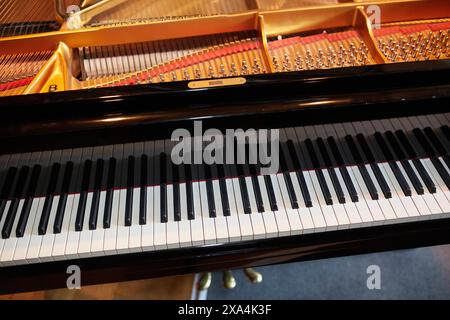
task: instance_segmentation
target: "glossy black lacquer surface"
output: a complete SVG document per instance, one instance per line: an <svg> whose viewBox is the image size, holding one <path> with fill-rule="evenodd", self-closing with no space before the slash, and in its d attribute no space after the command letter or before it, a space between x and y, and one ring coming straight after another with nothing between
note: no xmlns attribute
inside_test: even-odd
<svg viewBox="0 0 450 320"><path fill-rule="evenodd" d="M0 152L5 153L125 142L170 137L174 128L192 129L193 119L203 119L203 128L267 128L438 113L449 111L450 93L450 62L438 61L370 66L318 71L311 71L249 76L246 85L195 90L187 89L187 82L157 84L2 98L0 100ZM254 266L430 245L450 243L450 219L440 220L330 232L203 247L168 250L20 266L0 268L0 293L27 291L52 288L65 287L67 266L75 264L82 268L82 285Z"/></svg>
<svg viewBox="0 0 450 320"><path fill-rule="evenodd" d="M265 128L335 121L380 117L442 111L450 94L450 61L436 61L297 72L249 76L245 85L202 89L188 89L187 82L180 82L74 91L0 98L0 137L1 153L19 152L46 149L113 143L169 137L173 129L180 128L192 129L192 119L202 119L204 128L228 128L232 126L242 128Z"/></svg>

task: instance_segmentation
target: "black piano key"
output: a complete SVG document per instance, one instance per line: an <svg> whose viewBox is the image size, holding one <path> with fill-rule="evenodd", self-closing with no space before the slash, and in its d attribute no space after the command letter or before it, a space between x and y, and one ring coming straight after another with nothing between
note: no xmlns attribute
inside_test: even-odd
<svg viewBox="0 0 450 320"><path fill-rule="evenodd" d="M133 195L134 189L135 161L135 157L133 156L129 156L128 159L127 181L126 199L125 210L125 219L124 223L127 227L131 226L132 222L132 217Z"/></svg>
<svg viewBox="0 0 450 320"><path fill-rule="evenodd" d="M394 158L385 140L381 133L377 132L374 135L377 142L380 147L385 158L387 160L390 167L393 172L395 177L399 184L405 196L412 196L412 192L406 180L397 164L394 160Z"/></svg>
<svg viewBox="0 0 450 320"><path fill-rule="evenodd" d="M447 154L447 150L446 149L437 136L431 127L427 127L423 129L423 130L425 134L428 138L431 143L437 152L439 156L443 156Z"/></svg>
<svg viewBox="0 0 450 320"><path fill-rule="evenodd" d="M311 140L310 139L306 139L305 141L305 145L316 173L323 196L326 204L328 205L332 205L333 203L331 193L327 184L323 173L321 169L320 168L320 163L314 150L314 148Z"/></svg>
<svg viewBox="0 0 450 320"><path fill-rule="evenodd" d="M334 158L338 166L350 196L352 202L358 202L359 198L355 187L346 167L344 166L345 164L334 137L328 137L327 140L328 143L332 152Z"/></svg>
<svg viewBox="0 0 450 320"><path fill-rule="evenodd" d="M144 226L147 222L147 196L148 174L148 159L147 155L141 155L141 171L140 176L141 174L140 181L140 199L139 220L139 224Z"/></svg>
<svg viewBox="0 0 450 320"><path fill-rule="evenodd" d="M75 222L75 230L79 232L83 231L83 225L85 213L87 198L89 187L90 178L92 167L92 160L86 160L83 164L83 173L82 180L81 189Z"/></svg>
<svg viewBox="0 0 450 320"><path fill-rule="evenodd" d="M40 220L38 228L38 235L45 235L47 230L50 214L51 209L53 202L54 196L56 189L57 182L60 169L60 164L55 162L52 166L49 184L47 190L47 194L44 203L43 209Z"/></svg>
<svg viewBox="0 0 450 320"><path fill-rule="evenodd" d="M436 193L437 191L436 185L435 185L433 181L424 167L422 163L419 159L413 159L412 161L417 171L422 179L422 180L430 193Z"/></svg>
<svg viewBox="0 0 450 320"><path fill-rule="evenodd" d="M405 196L412 196L412 193L410 188L405 178L401 172L396 162L392 162L392 160L389 164L393 172L395 177L399 184Z"/></svg>
<svg viewBox="0 0 450 320"><path fill-rule="evenodd" d="M1 221L6 205L8 199L9 199L10 195L12 192L14 180L17 173L17 168L15 167L10 167L8 170L2 189L0 195L0 221Z"/></svg>
<svg viewBox="0 0 450 320"><path fill-rule="evenodd" d="M363 162L363 158L359 152L352 136L348 135L345 138L347 144L351 152L352 156L357 164L358 169L360 172L364 182L368 190L370 195L373 200L378 200L379 198L378 192L368 172L366 167Z"/></svg>
<svg viewBox="0 0 450 320"><path fill-rule="evenodd" d="M238 178L242 199L244 213L249 214L253 213L252 212L251 209L250 202L248 194L248 190L246 184L245 177L241 176Z"/></svg>
<svg viewBox="0 0 450 320"><path fill-rule="evenodd" d="M329 145L336 163L337 163L338 166L344 166L345 164L344 160L337 144L334 137L331 136L327 138L327 141Z"/></svg>
<svg viewBox="0 0 450 320"><path fill-rule="evenodd" d="M377 180L383 194L386 199L392 198L392 192L383 175L380 168L379 168L378 164L374 163L371 163L370 165L373 172Z"/></svg>
<svg viewBox="0 0 450 320"><path fill-rule="evenodd" d="M384 138L380 132L376 132L374 135L375 139L381 150L385 160L388 161L393 161L395 160L393 155L390 150L387 144L384 139Z"/></svg>
<svg viewBox="0 0 450 320"><path fill-rule="evenodd" d="M304 179L303 169L301 165L292 140L288 140L286 144L287 145L290 156L293 162L294 168L296 171L296 175L304 201L306 207L312 207L312 201L309 190L308 190L305 178Z"/></svg>
<svg viewBox="0 0 450 320"><path fill-rule="evenodd" d="M186 190L187 210L188 220L195 220L194 201L192 185L192 169L190 164L185 164L184 166L185 170Z"/></svg>
<svg viewBox="0 0 450 320"><path fill-rule="evenodd" d="M236 167L238 175L238 179L241 193L242 201L243 205L244 213L248 214L252 214L250 203L247 186L246 185L244 166L243 164L239 164L237 160L236 162L237 163ZM237 147L238 143L237 142L235 145L235 156L237 159L238 153Z"/></svg>
<svg viewBox="0 0 450 320"><path fill-rule="evenodd" d="M448 167L450 168L450 158L446 149L439 139L438 137L433 130L429 127L428 127L424 129L425 133L432 145L433 145L439 156L441 156Z"/></svg>
<svg viewBox="0 0 450 320"><path fill-rule="evenodd" d="M270 207L272 211L278 211L278 207L272 182L270 176L265 175L264 178L266 186L268 196Z"/></svg>
<svg viewBox="0 0 450 320"><path fill-rule="evenodd" d="M403 131L397 130L395 133L396 136L400 142L400 143L404 148L409 158L411 158L414 165L422 180L430 193L435 193L437 189L433 181L424 167L421 161L417 158L417 154L412 145Z"/></svg>
<svg viewBox="0 0 450 320"><path fill-rule="evenodd" d="M407 154L410 159L417 158L418 156L412 145L405 134L402 130L399 130L395 131L395 134L401 144L405 150Z"/></svg>
<svg viewBox="0 0 450 320"><path fill-rule="evenodd" d="M412 184L417 193L420 195L424 194L424 188L415 173L410 164L406 159L406 154L402 150L401 146L397 141L394 135L391 131L386 131L385 135L388 141L391 146L404 169Z"/></svg>
<svg viewBox="0 0 450 320"><path fill-rule="evenodd" d="M379 195L377 190L365 166L361 164L360 163L357 167L360 172L364 182L365 183L370 195L373 200L377 200L379 199Z"/></svg>
<svg viewBox="0 0 450 320"><path fill-rule="evenodd" d="M450 142L450 130L449 126L445 125L443 126L440 127L440 128L442 132L448 141Z"/></svg>
<svg viewBox="0 0 450 320"><path fill-rule="evenodd" d="M8 210L4 223L2 230L2 239L6 239L10 237L11 231L16 217L20 199L24 196L24 192L25 184L27 180L30 168L28 166L24 166L20 169L15 189L13 193L13 199Z"/></svg>
<svg viewBox="0 0 450 320"><path fill-rule="evenodd" d="M423 149L428 157L435 157L436 155L432 147L428 142L425 136L421 130L417 128L416 128L412 131L413 133L420 145Z"/></svg>
<svg viewBox="0 0 450 320"><path fill-rule="evenodd" d="M173 184L173 199L174 217L174 221L181 221L181 210L180 195L179 174L180 167L179 166L172 163Z"/></svg>
<svg viewBox="0 0 450 320"><path fill-rule="evenodd" d="M369 163L374 163L376 162L375 157L367 142L367 141L363 134L358 134L357 133L356 138L366 158Z"/></svg>
<svg viewBox="0 0 450 320"><path fill-rule="evenodd" d="M103 228L106 229L110 228L111 224L112 207L114 191L113 191L115 184L116 161L116 159L114 158L110 158L109 161L108 173L107 186L107 190L105 200L105 205L103 221Z"/></svg>
<svg viewBox="0 0 450 320"><path fill-rule="evenodd" d="M292 182L289 172L289 170L286 159L284 153L282 149L280 149L280 166L286 186L291 205L293 209L298 209L299 207L298 201Z"/></svg>
<svg viewBox="0 0 450 320"><path fill-rule="evenodd" d="M162 223L166 223L168 222L167 201L167 174L166 165L167 167L166 154L161 152L160 157L160 213L161 221Z"/></svg>
<svg viewBox="0 0 450 320"><path fill-rule="evenodd" d="M441 177L446 185L449 190L450 188L450 176L447 171L443 165L437 157L432 157L430 160L436 169L438 173Z"/></svg>
<svg viewBox="0 0 450 320"><path fill-rule="evenodd" d="M8 239L10 236L13 224L15 219L19 204L20 200L21 199L15 198L13 199L12 199L6 216L2 230L2 239Z"/></svg>
<svg viewBox="0 0 450 320"><path fill-rule="evenodd" d="M104 160L102 159L98 159L96 164L94 186L94 190L92 199L91 210L89 218L89 230L95 230L97 227L98 213L99 207L100 195L102 187L103 172L104 164Z"/></svg>
<svg viewBox="0 0 450 320"><path fill-rule="evenodd" d="M218 164L217 167L218 168L219 182L221 198L223 212L224 216L230 216L231 214L226 183L225 179L225 175L224 168L223 164Z"/></svg>
<svg viewBox="0 0 450 320"><path fill-rule="evenodd" d="M249 165L252 182L253 189L255 196L256 203L258 212L262 213L263 212L265 211L260 187L258 179L258 172L257 167L254 163Z"/></svg>
<svg viewBox="0 0 450 320"><path fill-rule="evenodd" d="M356 164L360 165L364 163L363 159L356 145L352 136L351 135L347 135L346 137L345 135L345 140L352 156Z"/></svg>
<svg viewBox="0 0 450 320"><path fill-rule="evenodd" d="M209 214L210 218L214 218L217 216L216 211L214 196L213 186L212 182L211 167L210 165L206 165L204 166L205 170L206 186L207 195L207 199Z"/></svg>
<svg viewBox="0 0 450 320"><path fill-rule="evenodd" d="M443 165L437 157L432 147L427 140L425 136L421 130L417 128L413 130L413 133L416 138L419 142L419 143L424 150L440 176L448 188L450 189L450 177L447 171Z"/></svg>
<svg viewBox="0 0 450 320"><path fill-rule="evenodd" d="M339 181L336 173L334 169L333 170L333 165L330 157L327 150L324 142L322 138L318 138L316 141L317 144L320 152L327 168L334 188L338 199L339 204L340 203L345 203L345 196Z"/></svg>
<svg viewBox="0 0 450 320"><path fill-rule="evenodd" d="M369 163L377 181L385 198L392 198L392 193L388 184L383 175L379 166L376 162L375 157L367 142L366 138L361 134L357 134L356 138L361 148Z"/></svg>
<svg viewBox="0 0 450 320"><path fill-rule="evenodd" d="M58 204L54 223L53 228L53 232L56 234L60 233L64 218L64 212L66 207L70 184L72 177L73 170L74 164L70 161L66 163L65 168L62 185L61 193Z"/></svg>
<svg viewBox="0 0 450 320"><path fill-rule="evenodd" d="M17 226L16 231L16 237L23 237L28 221L29 216L31 208L36 191L37 185L41 171L41 166L36 164L33 168L31 175L30 182L29 182L26 194L26 198L23 205Z"/></svg>

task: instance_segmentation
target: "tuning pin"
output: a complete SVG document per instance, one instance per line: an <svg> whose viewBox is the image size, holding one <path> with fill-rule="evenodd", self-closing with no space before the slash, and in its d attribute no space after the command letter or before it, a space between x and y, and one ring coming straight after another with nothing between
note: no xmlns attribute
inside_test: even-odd
<svg viewBox="0 0 450 320"><path fill-rule="evenodd" d="M199 68L196 68L195 71L195 79L200 79L201 77L201 72Z"/></svg>
<svg viewBox="0 0 450 320"><path fill-rule="evenodd" d="M291 64L289 55L286 51L284 54L283 66L283 70L286 71L290 71L291 69Z"/></svg>
<svg viewBox="0 0 450 320"><path fill-rule="evenodd" d="M219 72L222 77L225 77L226 75L226 73L225 68L223 64L221 64L219 70L220 68Z"/></svg>
<svg viewBox="0 0 450 320"><path fill-rule="evenodd" d="M236 66L234 62L232 62L231 65L230 70L230 74L233 76L237 75L237 70Z"/></svg>
<svg viewBox="0 0 450 320"><path fill-rule="evenodd" d="M295 67L297 71L302 70L303 68L303 61L299 52L296 53L295 62Z"/></svg>
<svg viewBox="0 0 450 320"><path fill-rule="evenodd" d="M159 75L160 82L164 82L165 80L165 74L162 73L160 74Z"/></svg>
<svg viewBox="0 0 450 320"><path fill-rule="evenodd" d="M253 62L253 73L255 74L259 74L263 73L261 71L261 67L259 62L258 59L255 58Z"/></svg>
<svg viewBox="0 0 450 320"><path fill-rule="evenodd" d="M185 69L183 71L183 79L186 80L190 80L190 76L188 71L189 70Z"/></svg>
<svg viewBox="0 0 450 320"><path fill-rule="evenodd" d="M243 60L241 66L241 75L247 75L248 73L248 65L246 61L247 60Z"/></svg>
<svg viewBox="0 0 450 320"><path fill-rule="evenodd" d="M171 73L172 79L172 81L177 81L178 79L176 74L173 70Z"/></svg>
<svg viewBox="0 0 450 320"><path fill-rule="evenodd" d="M272 59L275 70L278 71L279 69L279 65L278 60L276 56L272 56L274 57Z"/></svg>
<svg viewBox="0 0 450 320"><path fill-rule="evenodd" d="M214 70L212 66L210 65L208 68L208 75L210 78L214 78L215 77L214 72Z"/></svg>

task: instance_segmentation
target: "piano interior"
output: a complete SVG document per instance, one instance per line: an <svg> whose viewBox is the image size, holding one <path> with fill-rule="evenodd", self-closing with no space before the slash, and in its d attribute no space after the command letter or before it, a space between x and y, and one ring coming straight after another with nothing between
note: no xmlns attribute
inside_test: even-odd
<svg viewBox="0 0 450 320"><path fill-rule="evenodd" d="M0 5L0 263L0 293L65 286L63 266L73 259L87 271L84 280L88 284L260 265L450 242L450 141L449 116L450 0L189 0L1 0ZM193 120L204 120L205 127L280 128L283 145L281 171L272 177L255 174L255 168L191 169L164 165L173 143L167 140L174 129L192 125ZM145 220L154 208L143 203L147 196L156 199L154 220ZM66 207L78 202L80 209L72 209L66 218ZM44 273L49 281L35 280ZM164 202L174 196L175 205ZM42 171L47 180L38 179ZM110 266L110 274L101 273ZM98 216L99 206L105 217Z"/></svg>
<svg viewBox="0 0 450 320"><path fill-rule="evenodd" d="M86 89L93 88L233 77L281 72L339 68L410 61L445 59L449 57L450 5L444 1L384 1L376 2L382 13L377 24L372 23L370 8L373 2L329 1L266 1L262 0L202 1L111 0L107 1L35 1L23 2L7 0L0 6L0 62L0 95L4 96Z"/></svg>

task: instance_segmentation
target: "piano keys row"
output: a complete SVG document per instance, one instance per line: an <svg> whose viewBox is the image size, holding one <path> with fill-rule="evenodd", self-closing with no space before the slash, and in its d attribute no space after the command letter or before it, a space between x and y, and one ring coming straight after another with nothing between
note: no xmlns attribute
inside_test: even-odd
<svg viewBox="0 0 450 320"><path fill-rule="evenodd" d="M0 262L1 266L104 255L239 241L401 222L446 217L450 212L450 163L449 159L450 143L449 114L378 121L280 129L280 169L277 174L259 175L258 165L173 165L169 158L174 142L161 140L140 143L35 153L9 155L0 157L0 231Z"/></svg>

